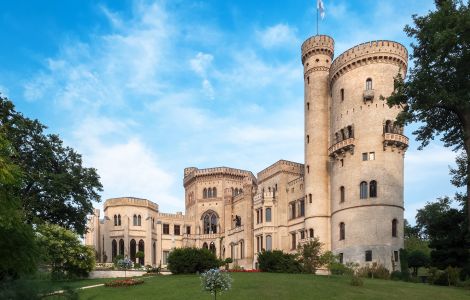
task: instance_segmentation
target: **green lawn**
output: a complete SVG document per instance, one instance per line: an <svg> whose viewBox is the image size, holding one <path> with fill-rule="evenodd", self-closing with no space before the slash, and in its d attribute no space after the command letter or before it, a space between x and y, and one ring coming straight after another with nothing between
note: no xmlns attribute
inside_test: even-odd
<svg viewBox="0 0 470 300"><path fill-rule="evenodd" d="M232 273L234 280L232 290L222 295L218 299L310 299L391 299L408 300L412 299L441 300L450 299L454 300L461 299L470 299L470 291L458 288L432 286L425 284L408 283L385 280L365 280L363 287L354 287L349 284L348 278L339 276L328 277L299 274L243 273ZM100 287L79 291L80 299L110 299L115 300L128 299L211 299L209 294L201 291L199 276L194 275L171 275L167 276L158 276L146 278L144 284L137 286L125 288L114 288Z"/></svg>

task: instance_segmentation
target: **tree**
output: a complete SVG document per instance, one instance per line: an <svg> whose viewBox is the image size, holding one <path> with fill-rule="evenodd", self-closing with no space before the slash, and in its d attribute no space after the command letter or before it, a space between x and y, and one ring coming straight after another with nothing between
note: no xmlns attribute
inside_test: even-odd
<svg viewBox="0 0 470 300"><path fill-rule="evenodd" d="M329 274L341 275L345 272L344 271L345 268L343 264L339 262L339 257L332 252L330 251L325 251L320 257L320 261L322 266L323 266L328 270Z"/></svg>
<svg viewBox="0 0 470 300"><path fill-rule="evenodd" d="M0 131L10 143L15 153L11 161L19 167L23 175L20 183L9 191L9 196L20 199L26 219L31 224L40 224L46 222L57 224L81 234L85 233L86 221L86 215L93 213L93 206L92 201L100 201L100 195L97 193L103 189L95 169L83 167L81 155L75 152L72 148L64 146L62 141L57 135L44 133L46 127L37 120L31 120L15 110L13 103L7 99L0 96Z"/></svg>
<svg viewBox="0 0 470 300"><path fill-rule="evenodd" d="M315 274L316 270L325 263L321 260L321 249L323 245L316 236L314 239L298 247L298 254L300 258L300 261L303 266L305 272Z"/></svg>
<svg viewBox="0 0 470 300"><path fill-rule="evenodd" d="M201 273L206 271L210 269L219 267L219 261L213 252L207 249L202 248L177 248L170 252L168 259L168 269L174 274L193 274L197 272Z"/></svg>
<svg viewBox="0 0 470 300"><path fill-rule="evenodd" d="M470 3L454 0L435 0L437 9L422 17L413 16L414 27L407 25L404 29L408 36L415 39L416 43L411 45L413 52L411 56L413 63L407 82L399 76L395 81L395 90L388 99L388 105L404 105L404 111L398 115L397 122L402 125L417 121L424 124L414 132L421 143L420 150L438 135L442 135L441 139L446 147L452 147L456 150L463 149L468 156L470 149L470 33L468 29L470 22ZM466 216L470 221L470 182L466 182L467 195ZM470 162L466 159L467 171L468 176ZM470 232L470 222L467 222L467 227Z"/></svg>
<svg viewBox="0 0 470 300"><path fill-rule="evenodd" d="M436 202L426 204L423 208L418 210L416 217L417 226L424 235L428 237L431 250L431 262L433 266L443 269L448 266L464 268L468 268L470 256L469 249L466 244L466 240L465 236L467 232L465 225L465 212L451 206L452 200L447 197L438 199Z"/></svg>
<svg viewBox="0 0 470 300"><path fill-rule="evenodd" d="M430 261L429 257L423 252L418 250L414 250L408 254L408 267L413 268L413 275L416 277L418 273L418 268L423 267L425 267L429 265Z"/></svg>
<svg viewBox="0 0 470 300"><path fill-rule="evenodd" d="M227 291L231 289L232 279L229 273L225 272L221 272L220 270L216 269L211 269L201 274L201 280L202 290L210 292L214 296L214 300L218 299L217 298L217 293L221 294L222 292Z"/></svg>
<svg viewBox="0 0 470 300"><path fill-rule="evenodd" d="M86 277L90 271L94 268L95 262L95 254L92 247L83 245L82 244L79 238L74 232L53 224L44 224L38 227L39 243L44 252L44 262L50 266L52 270L52 274L54 278L60 278L64 276L69 277L77 276L82 277Z"/></svg>

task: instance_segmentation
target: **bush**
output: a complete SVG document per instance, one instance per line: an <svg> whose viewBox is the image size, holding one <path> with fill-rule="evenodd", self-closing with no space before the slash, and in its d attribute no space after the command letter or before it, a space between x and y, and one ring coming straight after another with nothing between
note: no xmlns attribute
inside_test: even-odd
<svg viewBox="0 0 470 300"><path fill-rule="evenodd" d="M209 292L213 295L215 300L218 292L220 295L222 292L227 291L231 289L232 279L229 273L225 272L221 272L220 270L216 269L211 269L201 275L201 281L202 289Z"/></svg>
<svg viewBox="0 0 470 300"><path fill-rule="evenodd" d="M201 273L211 269L219 267L219 262L215 255L207 249L189 248L177 248L170 253L168 257L168 269L174 274L190 274L198 272Z"/></svg>
<svg viewBox="0 0 470 300"><path fill-rule="evenodd" d="M428 274L429 272L428 282L431 284L437 285L448 286L454 285L454 286L458 285L460 269L451 267L449 266L444 270L440 270L434 267L430 268L429 269Z"/></svg>
<svg viewBox="0 0 470 300"><path fill-rule="evenodd" d="M140 279L133 279L129 278L131 279L123 279L115 280L105 283L105 286L108 287L124 287L142 284L144 283L144 281Z"/></svg>
<svg viewBox="0 0 470 300"><path fill-rule="evenodd" d="M373 265L367 265L363 267L359 268L357 272L358 276L368 278L384 279L388 279L390 278L390 274L389 270L384 267L383 265L375 263L371 264Z"/></svg>
<svg viewBox="0 0 470 300"><path fill-rule="evenodd" d="M321 254L321 249L323 245L317 236L313 239L306 243L299 246L298 251L299 262L303 268L303 272L308 273L315 274L317 269L323 265L327 265L330 261L334 259L334 255L330 252L327 252L323 257Z"/></svg>
<svg viewBox="0 0 470 300"><path fill-rule="evenodd" d="M402 280L402 272L398 271L393 271L390 275L390 279L396 281Z"/></svg>
<svg viewBox="0 0 470 300"><path fill-rule="evenodd" d="M292 254L285 253L279 250L269 251L264 250L258 254L258 261L259 269L264 272L287 273L299 273L302 271L302 267L298 260L296 255Z"/></svg>
<svg viewBox="0 0 470 300"><path fill-rule="evenodd" d="M363 282L362 278L355 274L351 276L350 284L353 286L363 286L364 283Z"/></svg>

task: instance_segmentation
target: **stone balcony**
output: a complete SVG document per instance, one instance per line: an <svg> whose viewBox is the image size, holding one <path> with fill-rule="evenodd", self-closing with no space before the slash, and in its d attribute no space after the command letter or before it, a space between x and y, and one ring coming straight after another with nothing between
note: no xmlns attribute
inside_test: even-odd
<svg viewBox="0 0 470 300"><path fill-rule="evenodd" d="M373 100L375 95L375 91L372 89L368 89L370 90L364 90L363 97L364 102L368 101L372 101Z"/></svg>
<svg viewBox="0 0 470 300"><path fill-rule="evenodd" d="M401 151L405 151L408 147L409 143L409 139L405 136L401 134L395 133L384 133L384 139L383 143L385 151L387 147L392 147L392 152L395 148Z"/></svg>
<svg viewBox="0 0 470 300"><path fill-rule="evenodd" d="M242 225L237 227L236 227L228 230L228 235L231 235L236 233L241 232L244 230L244 225Z"/></svg>
<svg viewBox="0 0 470 300"><path fill-rule="evenodd" d="M328 149L328 153L331 158L337 158L343 156L349 151L352 155L354 152L355 142L355 138L349 138L344 140L343 140L333 145Z"/></svg>

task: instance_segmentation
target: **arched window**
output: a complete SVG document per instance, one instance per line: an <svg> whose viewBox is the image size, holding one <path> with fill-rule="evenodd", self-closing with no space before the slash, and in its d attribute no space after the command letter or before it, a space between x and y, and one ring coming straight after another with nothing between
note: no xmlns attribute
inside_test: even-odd
<svg viewBox="0 0 470 300"><path fill-rule="evenodd" d="M202 248L207 249L208 249L208 244L205 242L204 241Z"/></svg>
<svg viewBox="0 0 470 300"><path fill-rule="evenodd" d="M203 197L204 199L207 198L207 190L205 187L203 190Z"/></svg>
<svg viewBox="0 0 470 300"><path fill-rule="evenodd" d="M392 237L397 237L397 226L398 222L397 219L393 219L392 222Z"/></svg>
<svg viewBox="0 0 470 300"><path fill-rule="evenodd" d="M212 198L212 188L208 188L207 191L207 196L208 198Z"/></svg>
<svg viewBox="0 0 470 300"><path fill-rule="evenodd" d="M211 242L209 248L209 249L215 256L216 252L216 247L214 243L215 242Z"/></svg>
<svg viewBox="0 0 470 300"><path fill-rule="evenodd" d="M235 191L235 196L238 195L239 191L238 193L238 188L236 188Z"/></svg>
<svg viewBox="0 0 470 300"><path fill-rule="evenodd" d="M137 215L134 214L133 217L133 226L137 226L138 222L137 224Z"/></svg>
<svg viewBox="0 0 470 300"><path fill-rule="evenodd" d="M367 182L364 181L360 183L360 199L367 199L368 197L368 186Z"/></svg>
<svg viewBox="0 0 470 300"><path fill-rule="evenodd" d="M138 215L138 219L137 224L139 226L141 226L141 215Z"/></svg>
<svg viewBox="0 0 470 300"><path fill-rule="evenodd" d="M117 255L117 244L116 240L113 239L112 242L112 260L113 262L116 257Z"/></svg>
<svg viewBox="0 0 470 300"><path fill-rule="evenodd" d="M270 209L269 207L265 209L266 218L265 219L266 222L271 222L271 207Z"/></svg>
<svg viewBox="0 0 470 300"><path fill-rule="evenodd" d="M366 90L372 90L372 79L370 78L369 77L366 81Z"/></svg>
<svg viewBox="0 0 470 300"><path fill-rule="evenodd" d="M385 133L392 133L393 131L393 124L391 120L387 120L385 123L385 129L384 127Z"/></svg>
<svg viewBox="0 0 470 300"><path fill-rule="evenodd" d="M341 203L345 202L345 188L346 187L342 186L340 188L340 201Z"/></svg>
<svg viewBox="0 0 470 300"><path fill-rule="evenodd" d="M344 240L345 238L345 223L341 222L339 228L340 229L339 240Z"/></svg>
<svg viewBox="0 0 470 300"><path fill-rule="evenodd" d="M156 265L156 242L153 242L152 249L152 264L155 265Z"/></svg>
<svg viewBox="0 0 470 300"><path fill-rule="evenodd" d="M117 226L118 225L117 216L118 215L114 215L114 226Z"/></svg>
<svg viewBox="0 0 470 300"><path fill-rule="evenodd" d="M377 181L373 180L370 183L370 190L369 195L372 199L373 198L377 197Z"/></svg>
<svg viewBox="0 0 470 300"><path fill-rule="evenodd" d="M344 101L344 89L341 89L340 91L341 97L341 101Z"/></svg>
<svg viewBox="0 0 470 300"><path fill-rule="evenodd" d="M203 224L204 234L217 233L218 217L214 211L208 211L203 215L202 220L203 218Z"/></svg>
<svg viewBox="0 0 470 300"><path fill-rule="evenodd" d="M118 226L121 226L121 216L119 213L118 218Z"/></svg>
<svg viewBox="0 0 470 300"><path fill-rule="evenodd" d="M244 251L245 253L244 246L244 241L242 240L239 242L240 246L240 259L243 259L244 257Z"/></svg>
<svg viewBox="0 0 470 300"><path fill-rule="evenodd" d="M310 228L312 229L309 229L309 237L312 238L314 237L314 229Z"/></svg>
<svg viewBox="0 0 470 300"><path fill-rule="evenodd" d="M234 188L233 187L231 188L232 196L235 196Z"/></svg>
<svg viewBox="0 0 470 300"><path fill-rule="evenodd" d="M213 189L213 197L216 198L217 196L217 190L215 186Z"/></svg>
<svg viewBox="0 0 470 300"><path fill-rule="evenodd" d="M125 240L121 239L119 241L119 255L124 255L124 241Z"/></svg>
<svg viewBox="0 0 470 300"><path fill-rule="evenodd" d="M266 251L272 251L272 237L271 235L267 235L266 238Z"/></svg>
<svg viewBox="0 0 470 300"><path fill-rule="evenodd" d="M353 138L354 136L353 125L352 127L351 125L347 127L348 134L349 138Z"/></svg>
<svg viewBox="0 0 470 300"><path fill-rule="evenodd" d="M131 239L130 244L130 259L134 262L135 262L136 256L136 241L133 239Z"/></svg>
<svg viewBox="0 0 470 300"><path fill-rule="evenodd" d="M144 253L145 251L145 247L144 242L141 238L141 240L139 240L138 247L138 251ZM139 258L139 263L142 265L144 265L144 257L140 257L142 258Z"/></svg>

